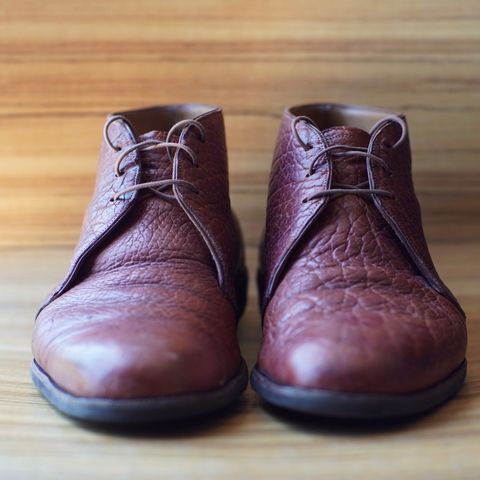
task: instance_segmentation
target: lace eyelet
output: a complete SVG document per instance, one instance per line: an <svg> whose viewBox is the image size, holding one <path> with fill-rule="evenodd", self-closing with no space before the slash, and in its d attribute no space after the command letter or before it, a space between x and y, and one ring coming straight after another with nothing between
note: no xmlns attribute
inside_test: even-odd
<svg viewBox="0 0 480 480"><path fill-rule="evenodd" d="M304 204L308 202L310 200L308 198L304 198L303 200L302 198L302 204Z"/></svg>
<svg viewBox="0 0 480 480"><path fill-rule="evenodd" d="M306 152L311 150L315 147L312 144L308 143L304 144L303 145L304 151L306 151Z"/></svg>

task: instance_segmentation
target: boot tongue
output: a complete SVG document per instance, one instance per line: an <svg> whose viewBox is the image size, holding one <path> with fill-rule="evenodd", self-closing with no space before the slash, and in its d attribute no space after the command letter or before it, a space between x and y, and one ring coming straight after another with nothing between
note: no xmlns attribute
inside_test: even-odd
<svg viewBox="0 0 480 480"><path fill-rule="evenodd" d="M154 148L149 150L144 150L141 152L142 162L142 168L144 176L144 181L150 181L158 179L159 174L164 176L171 177L171 162L168 157L166 148ZM156 140L161 142L165 142L168 134L168 132L154 130L149 132L139 135L137 139L139 143L148 140ZM172 135L170 142L177 142L179 138L178 135ZM172 147L172 152L175 150Z"/></svg>
<svg viewBox="0 0 480 480"><path fill-rule="evenodd" d="M153 130L142 134L138 136L138 140L141 141L156 139L155 140L165 141L167 136L167 132L161 131Z"/></svg>
<svg viewBox="0 0 480 480"><path fill-rule="evenodd" d="M340 155L344 151L349 150L345 148L343 149L334 150L338 155L332 155L333 161L333 168L332 183L337 184L356 185L361 183L367 181L367 176L366 159L362 156ZM357 128L341 126L343 127L332 127L322 132L326 138L328 146L341 145L352 147L351 150L355 150L355 147L367 148L370 140L370 135L365 131Z"/></svg>

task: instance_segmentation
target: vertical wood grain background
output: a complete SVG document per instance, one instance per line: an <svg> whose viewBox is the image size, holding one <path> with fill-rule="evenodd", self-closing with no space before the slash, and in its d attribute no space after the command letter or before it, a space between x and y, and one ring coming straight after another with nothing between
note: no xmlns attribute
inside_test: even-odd
<svg viewBox="0 0 480 480"><path fill-rule="evenodd" d="M293 474L310 478L324 472L335 478L397 478L477 478L480 465L474 445L480 441L479 265L480 257L480 4L479 0L329 1L300 0L292 1L209 0L199 1L68 1L0 0L0 401L0 478L75 478L83 469L95 478L156 478L163 473L181 478L269 477L291 478ZM256 250L263 223L268 172L280 114L286 105L320 101L373 104L405 112L409 121L417 191L423 210L426 231L438 269L465 307L470 324L469 381L458 398L447 407L415 423L370 429L293 422L264 411L250 390L233 413L212 425L202 424L191 433L190 427L125 436L81 428L53 412L31 387L28 375L30 332L36 305L64 273L92 188L103 119L108 112L149 105L192 101L222 105L225 111L230 162L232 200L245 232L251 274L255 270ZM252 287L249 307L240 327L241 345L251 365L255 359L259 338L259 319Z"/></svg>

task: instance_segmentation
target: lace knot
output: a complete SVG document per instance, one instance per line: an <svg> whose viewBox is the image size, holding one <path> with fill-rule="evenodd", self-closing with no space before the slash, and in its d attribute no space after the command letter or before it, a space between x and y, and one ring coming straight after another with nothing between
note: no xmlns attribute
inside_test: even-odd
<svg viewBox="0 0 480 480"><path fill-rule="evenodd" d="M335 144L329 145L325 135L317 127L309 117L300 116L293 119L291 125L292 132L298 144L306 151L313 149L315 145L304 141L299 134L297 126L301 122L307 123L311 127L322 142L322 146L311 161L305 177L313 176L320 166L327 162L331 165L341 159L357 157L363 157L366 161L378 166L388 173L392 173L390 168L385 160L372 152L374 141L383 128L393 122L401 126L401 134L398 140L392 145L387 147L392 149L397 148L405 139L407 130L405 122L399 116L388 116L375 123L369 132L371 137L368 147L344 144ZM313 200L326 197L330 197L334 198L346 194L351 194L363 196L378 195L382 196L393 197L392 193L386 190L376 188L371 184L369 178L367 180L356 184L336 183L332 183L330 188L317 192L310 196L303 199L302 202L306 203Z"/></svg>
<svg viewBox="0 0 480 480"><path fill-rule="evenodd" d="M181 120L173 125L168 132L165 140L150 139L138 142L132 125L128 119L121 115L113 115L106 123L104 127L104 138L109 147L120 153L115 162L114 167L115 175L120 178L126 171L121 167L128 155L136 151L144 151L156 149L165 149L169 158L173 165L172 173L176 171L175 164L178 160L178 151L185 151L193 167L199 167L196 153L188 146L183 143L172 141L172 137L177 131L181 130L180 137L184 130L190 127L194 127L198 132L202 143L206 141L206 135L204 127L199 121L192 119ZM140 183L120 190L111 197L111 201L116 201L128 193L140 190L146 189L157 196L165 200L171 200L176 198L175 193L171 194L165 192L175 186L183 186L195 193L199 193L199 190L189 181L173 177L172 178ZM124 148L118 146L113 143L109 135L109 129L112 124L118 121L124 123L131 136L136 142Z"/></svg>

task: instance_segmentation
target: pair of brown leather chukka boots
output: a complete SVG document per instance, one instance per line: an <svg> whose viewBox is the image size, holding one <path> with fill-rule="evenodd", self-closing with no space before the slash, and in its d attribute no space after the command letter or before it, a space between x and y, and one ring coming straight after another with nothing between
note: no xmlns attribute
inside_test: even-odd
<svg viewBox="0 0 480 480"><path fill-rule="evenodd" d="M422 230L419 206L413 189L407 125L403 115L375 108L344 105L316 104L289 108L283 114L271 172L264 239L262 243L258 278L263 324L263 343L251 377L253 389L267 402L284 408L324 416L355 418L383 418L415 414L437 406L457 392L465 379L466 320L459 304L435 271ZM206 105L186 104L123 112L107 116L95 190L85 217L82 234L66 277L40 309L33 332L32 380L48 400L63 413L85 421L129 423L169 420L197 415L222 408L240 396L248 382L248 373L237 342L236 327L246 303L247 278L240 227L230 207L225 136L222 109Z"/></svg>

